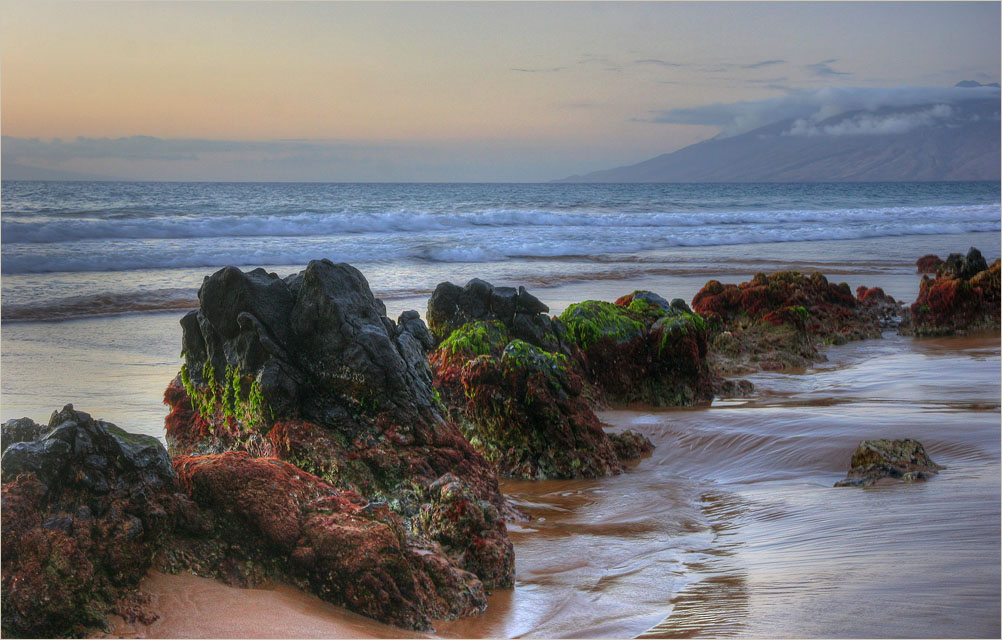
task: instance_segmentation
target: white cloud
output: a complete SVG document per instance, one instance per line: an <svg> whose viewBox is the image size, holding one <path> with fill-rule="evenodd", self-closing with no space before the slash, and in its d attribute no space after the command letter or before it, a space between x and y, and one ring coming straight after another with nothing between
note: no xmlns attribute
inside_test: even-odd
<svg viewBox="0 0 1002 640"><path fill-rule="evenodd" d="M663 123L709 125L721 127L722 138L737 135L762 126L787 119L801 119L817 122L846 112L859 110L873 112L885 107L900 108L927 105L949 105L977 98L1000 100L1000 88L983 86L975 88L906 87L884 88L860 87L827 87L809 90L791 90L784 96L762 100L730 103L719 103L689 108L658 111L652 121Z"/></svg>
<svg viewBox="0 0 1002 640"><path fill-rule="evenodd" d="M810 119L797 119L789 129L781 135L806 136L886 135L905 133L920 127L934 125L950 117L954 110L950 105L940 104L924 110L906 113L878 114L865 112L827 125L817 124Z"/></svg>

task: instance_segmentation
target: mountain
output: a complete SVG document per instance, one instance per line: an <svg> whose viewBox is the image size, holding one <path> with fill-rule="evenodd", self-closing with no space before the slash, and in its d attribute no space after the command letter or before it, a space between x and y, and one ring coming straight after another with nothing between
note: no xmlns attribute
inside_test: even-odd
<svg viewBox="0 0 1002 640"><path fill-rule="evenodd" d="M934 104L843 113L823 120L787 119L732 137L717 137L633 165L568 177L557 182L767 182L934 181L999 180L1002 163L1000 152L1000 103L998 99L975 99L950 105Z"/></svg>

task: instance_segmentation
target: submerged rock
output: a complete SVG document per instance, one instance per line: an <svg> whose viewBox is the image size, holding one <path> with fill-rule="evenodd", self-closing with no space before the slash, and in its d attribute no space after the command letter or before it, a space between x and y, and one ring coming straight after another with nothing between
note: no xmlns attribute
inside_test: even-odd
<svg viewBox="0 0 1002 640"><path fill-rule="evenodd" d="M464 287L442 282L429 302L428 318L439 345L430 358L436 386L444 403L471 442L493 465L499 474L527 479L593 477L621 472L620 456L588 404L589 390L580 373L582 356L561 321L545 316L546 307L523 289L501 288L481 280L472 280Z"/></svg>
<svg viewBox="0 0 1002 640"><path fill-rule="evenodd" d="M758 370L780 370L803 367L824 358L818 351L818 345L844 343L851 340L881 337L881 314L886 315L886 306L877 302L878 294L873 293L871 303L862 303L854 297L847 284L832 285L820 272L809 275L788 271L768 275L759 273L750 281L736 285L710 281L693 298L693 308L708 319L711 329L710 358L716 368L724 374Z"/></svg>
<svg viewBox="0 0 1002 640"><path fill-rule="evenodd" d="M504 501L489 463L473 449L444 410L433 385L426 352L432 337L414 312L404 313L397 323L386 317L384 304L373 296L363 275L350 265L311 261L304 272L283 279L259 269L246 273L230 266L206 278L199 292L200 308L182 318L185 365L164 396L172 411L166 420L167 443L175 456L245 451L254 457L276 457L328 482L336 489L354 492L372 502L385 502L398 516L405 531L427 546L440 545L453 567L474 572L488 590L512 585L514 564L504 519L519 513ZM440 528L426 525L422 513L440 511L441 494L431 487L443 477L455 478L469 497L464 508L481 512L482 517L469 521L463 536L439 536Z"/></svg>
<svg viewBox="0 0 1002 640"><path fill-rule="evenodd" d="M902 326L900 332L907 335L963 335L972 330L998 330L1000 326L1000 310L1002 303L1000 292L1000 260L996 260L989 266L979 251L972 247L966 256L952 253L937 269L935 278L924 275L920 284L919 295L910 308L910 316Z"/></svg>
<svg viewBox="0 0 1002 640"><path fill-rule="evenodd" d="M880 440L862 441L851 458L849 473L845 479L836 483L835 487L852 486L872 486L882 479L888 478L909 482L928 479L945 467L932 463L920 442L911 439L897 440Z"/></svg>
<svg viewBox="0 0 1002 640"><path fill-rule="evenodd" d="M151 564L151 557L170 527L171 515L192 505L175 491L173 470L163 446L156 438L127 432L67 405L60 411L54 412L46 428L24 419L17 421L18 441L8 446L2 456L2 630L5 637L44 637L78 635L88 628L102 626L111 612L150 623L157 617L142 606L143 596L135 590ZM37 433L42 439L30 440L30 433Z"/></svg>

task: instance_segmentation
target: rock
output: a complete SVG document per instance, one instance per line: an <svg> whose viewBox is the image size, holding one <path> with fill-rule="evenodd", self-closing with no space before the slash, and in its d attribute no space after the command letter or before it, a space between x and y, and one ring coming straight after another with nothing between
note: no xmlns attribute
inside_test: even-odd
<svg viewBox="0 0 1002 640"><path fill-rule="evenodd" d="M901 324L904 314L904 305L885 293L880 287L868 288L860 285L857 289L857 299L862 309L876 316L881 329L897 328Z"/></svg>
<svg viewBox="0 0 1002 640"><path fill-rule="evenodd" d="M562 321L545 315L549 308L520 286L513 306L508 303L513 289L496 287L482 280L472 280L462 289L450 283L440 284L429 303L428 318L439 345L430 358L436 386L444 402L474 447L483 454L501 475L532 479L595 477L621 472L622 467L614 446L589 405L603 393L585 380L584 355Z"/></svg>
<svg viewBox="0 0 1002 640"><path fill-rule="evenodd" d="M602 390L611 401L621 403L643 403L655 406L687 406L712 401L715 378L707 363L707 326L701 316L672 306L659 296L648 292L635 292L617 300L615 304L598 301L588 301L570 305L560 317L573 341L584 353L583 365L587 378Z"/></svg>
<svg viewBox="0 0 1002 640"><path fill-rule="evenodd" d="M633 430L624 430L626 431L615 433L608 433L609 437L613 443L616 453L620 460L630 460L639 458L653 451L655 447L647 437Z"/></svg>
<svg viewBox="0 0 1002 640"><path fill-rule="evenodd" d="M485 323L470 324L454 332L431 357L445 405L455 407L456 417L473 446L491 462L500 475L534 479L596 477L620 472L621 467L613 446L581 393L583 384L566 355L545 351L519 339L512 339L501 322Z"/></svg>
<svg viewBox="0 0 1002 640"><path fill-rule="evenodd" d="M396 324L385 316L385 306L373 296L363 275L350 265L312 260L303 272L283 279L258 269L247 274L229 267L206 278L199 293L200 309L182 318L185 365L164 394L171 411L166 421L167 442L172 454L190 456L243 450L256 458L276 457L326 481L338 490L354 492L373 502L387 502L410 533L421 537L420 511L437 507L430 485L449 473L460 479L476 499L469 508L492 509L503 517L482 519L492 528L447 540L423 539L424 546L440 545L454 568L474 570L486 589L512 586L514 563L504 519L520 515L503 499L490 464L472 448L438 400L426 354L433 338L415 311L403 313ZM489 302L491 288L485 283L471 282L466 289L446 290L439 297Z"/></svg>
<svg viewBox="0 0 1002 640"><path fill-rule="evenodd" d="M909 315L898 331L903 334L924 336L935 335L962 335L975 330L998 330L1000 326L1000 306L1002 299L1000 292L1000 262L997 258L990 267L977 249L971 248L966 257L959 254L952 254L937 270L935 279L923 275L917 300L910 306Z"/></svg>
<svg viewBox="0 0 1002 640"><path fill-rule="evenodd" d="M9 420L0 427L0 452L5 451L11 445L18 442L25 442L39 439L47 427L36 423L29 418L23 418Z"/></svg>
<svg viewBox="0 0 1002 640"><path fill-rule="evenodd" d="M193 567L238 586L253 584L265 577L278 577L295 583L332 603L385 622L416 630L432 630L432 620L479 614L486 608L486 596L479 578L455 566L438 544L409 537L402 521L383 503L370 503L353 492L337 491L331 484L277 458L255 458L244 452L228 452L194 457L180 456L174 462L179 483L199 506L213 514L213 528L207 542L200 539L176 540L168 552L177 564ZM465 535L469 527L458 526L457 535ZM468 513L483 513L467 503ZM492 530L485 522L477 530ZM462 540L452 540L453 546L462 545Z"/></svg>
<svg viewBox="0 0 1002 640"><path fill-rule="evenodd" d="M880 337L880 306L859 303L845 283L831 284L820 272L809 275L788 271L767 275L759 273L750 281L736 285L710 281L693 298L693 308L709 320L711 332L710 343L710 358L715 368L725 374L759 370L780 370L800 368L825 358L818 351L817 344L842 344L851 340Z"/></svg>
<svg viewBox="0 0 1002 640"><path fill-rule="evenodd" d="M927 455L923 446L917 441L909 439L891 441L882 439L876 440L862 441L851 458L849 473L845 479L836 483L835 487L852 486L870 486L885 478L896 479L908 482L919 480L926 480L939 472L943 467L932 462Z"/></svg>
<svg viewBox="0 0 1002 640"><path fill-rule="evenodd" d="M935 274L940 265L942 265L944 261L935 254L927 254L916 260L917 273L922 274Z"/></svg>
<svg viewBox="0 0 1002 640"><path fill-rule="evenodd" d="M53 415L46 429L29 428L42 434L41 440L15 442L5 450L2 460L2 630L6 637L48 637L77 635L89 628L102 627L108 614L137 599L136 587L151 565L151 557L170 528L170 515L183 507L186 500L174 490L174 474L165 450L156 438L127 432L67 406ZM141 614L147 619L156 616L147 610Z"/></svg>

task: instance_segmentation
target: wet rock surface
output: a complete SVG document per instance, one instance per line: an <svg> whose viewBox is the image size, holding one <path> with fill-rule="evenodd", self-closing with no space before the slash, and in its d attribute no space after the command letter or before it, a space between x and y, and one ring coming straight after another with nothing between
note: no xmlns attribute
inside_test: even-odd
<svg viewBox="0 0 1002 640"><path fill-rule="evenodd" d="M444 410L434 390L426 352L432 337L415 312L404 313L398 323L386 318L384 304L373 296L362 274L349 265L313 260L303 272L286 278L257 269L248 273L229 267L207 277L199 292L200 308L182 318L185 366L166 391L165 402L172 408L166 422L167 444L174 456L244 451L256 458L276 457L324 480L337 489L354 492L371 502L384 502L399 517L405 532L429 546L439 545L453 567L474 572L487 590L512 585L514 564L504 519L519 514L503 500L490 464L473 449ZM481 517L469 520L463 536L437 534L445 528L427 525L441 511L441 494L431 487L444 477L454 478L467 496L464 508L480 512Z"/></svg>
<svg viewBox="0 0 1002 640"><path fill-rule="evenodd" d="M151 556L171 527L171 515L191 505L174 487L174 473L162 444L150 436L131 434L68 406L53 414L47 426L17 420L18 441L8 445L2 457L2 627L4 637L40 637L76 635L91 627L103 625L108 614L112 612L148 623L157 617L143 606L144 596L135 589L151 564ZM34 432L39 439L27 439Z"/></svg>
<svg viewBox="0 0 1002 640"><path fill-rule="evenodd" d="M445 404L474 447L484 455L501 475L530 479L596 477L621 472L622 466L614 445L603 430L588 401L597 393L584 382L581 365L584 357L561 321L544 315L548 308L524 289L497 287L476 278L463 287L448 283L439 284L429 303L428 317L438 346L430 358L435 384Z"/></svg>
<svg viewBox="0 0 1002 640"><path fill-rule="evenodd" d="M559 318L584 356L582 363L586 377L602 390L610 401L624 404L641 403L653 406L688 406L711 401L719 379L711 372L707 359L707 326L703 318L690 310L683 300L677 299L671 302L649 291L637 291L620 298L614 303L589 301L570 305Z"/></svg>
<svg viewBox="0 0 1002 640"><path fill-rule="evenodd" d="M893 323L894 300L877 289L863 291L866 300L857 300L846 283L832 284L821 273L805 274L788 271L768 275L759 273L750 281L736 285L710 281L693 298L693 308L710 322L710 359L716 369L725 375L758 370L783 370L801 368L824 358L817 347L827 344L843 344L847 341L880 337L882 320Z"/></svg>
<svg viewBox="0 0 1002 640"><path fill-rule="evenodd" d="M944 468L932 462L919 442L911 439L895 440L878 439L861 442L850 460L850 468L846 478L836 483L835 487L855 486L862 487L871 486L884 479L890 479L908 482L927 480Z"/></svg>
<svg viewBox="0 0 1002 640"><path fill-rule="evenodd" d="M1000 293L1000 260L996 259L990 266L979 251L972 247L967 254L952 254L938 265L934 279L925 274L921 280L918 298L910 307L908 315L899 332L908 335L930 336L941 335L963 335L971 331L984 330L998 330L1000 326L1000 307L1002 300Z"/></svg>

